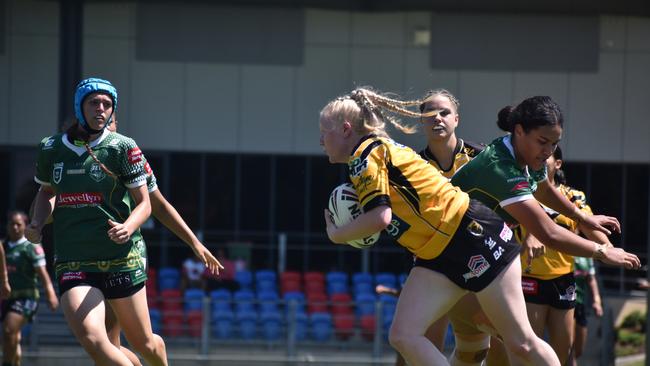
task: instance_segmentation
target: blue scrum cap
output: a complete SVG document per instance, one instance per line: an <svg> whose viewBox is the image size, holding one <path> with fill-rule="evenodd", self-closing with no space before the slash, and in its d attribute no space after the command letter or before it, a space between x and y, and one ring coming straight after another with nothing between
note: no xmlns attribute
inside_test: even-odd
<svg viewBox="0 0 650 366"><path fill-rule="evenodd" d="M87 130L92 133L102 132L90 129L83 115L82 106L84 100L90 93L101 92L108 94L113 99L113 114L117 108L118 98L116 89L109 81L98 78L88 78L79 82L76 88L74 103L75 114L81 125ZM106 124L107 127L110 123L112 118L112 114Z"/></svg>

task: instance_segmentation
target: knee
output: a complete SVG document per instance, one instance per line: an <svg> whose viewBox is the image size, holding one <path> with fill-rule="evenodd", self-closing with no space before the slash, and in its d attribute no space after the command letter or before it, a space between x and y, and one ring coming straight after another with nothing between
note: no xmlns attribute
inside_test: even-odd
<svg viewBox="0 0 650 366"><path fill-rule="evenodd" d="M406 333L402 331L397 327L391 326L389 333L389 344L396 350L401 352L404 348L404 346L408 344L408 337Z"/></svg>
<svg viewBox="0 0 650 366"><path fill-rule="evenodd" d="M161 337L155 334L151 334L153 335L146 337L146 338L136 342L132 342L131 344L135 350L141 354L145 359L151 355L158 354L164 351L165 346L164 342Z"/></svg>
<svg viewBox="0 0 650 366"><path fill-rule="evenodd" d="M486 357L490 347L490 338L488 335L484 335L471 340L466 340L456 334L456 347L453 354L453 357L455 364L480 365Z"/></svg>

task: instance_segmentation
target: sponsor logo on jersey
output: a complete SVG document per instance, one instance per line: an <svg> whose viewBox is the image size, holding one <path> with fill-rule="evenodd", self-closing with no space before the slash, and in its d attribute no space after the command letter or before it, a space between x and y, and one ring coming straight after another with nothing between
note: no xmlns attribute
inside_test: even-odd
<svg viewBox="0 0 650 366"><path fill-rule="evenodd" d="M479 223L474 220L472 220L468 225L466 228L468 232L472 235L476 237L482 237L484 234L484 228Z"/></svg>
<svg viewBox="0 0 650 366"><path fill-rule="evenodd" d="M509 183L517 182L522 181L526 181L527 179L527 178L522 176L518 176L516 177L510 178L506 180Z"/></svg>
<svg viewBox="0 0 650 366"><path fill-rule="evenodd" d="M497 243L495 240L490 237L488 237L484 240L484 243L491 251Z"/></svg>
<svg viewBox="0 0 650 366"><path fill-rule="evenodd" d="M127 152L127 157L130 164L136 164L142 161L142 153L138 146L130 149Z"/></svg>
<svg viewBox="0 0 650 366"><path fill-rule="evenodd" d="M77 192L75 193L63 193L58 195L56 205L59 207L70 207L77 208L89 206L98 206L103 202L103 198L101 193L95 192Z"/></svg>
<svg viewBox="0 0 650 366"><path fill-rule="evenodd" d="M54 163L53 166L53 173L52 171L53 182L56 184L60 183L61 179L62 179L64 163L62 162L58 162L60 163Z"/></svg>
<svg viewBox="0 0 650 366"><path fill-rule="evenodd" d="M463 274L463 278L464 278L466 282L470 279L479 277L485 273L490 267L490 265L486 259L481 255L473 255L469 260L467 265L470 270L468 273Z"/></svg>
<svg viewBox="0 0 650 366"><path fill-rule="evenodd" d="M524 294L530 295L534 295L538 294L539 288L538 282L532 279L526 278L522 278L522 289Z"/></svg>
<svg viewBox="0 0 650 366"><path fill-rule="evenodd" d="M366 170L368 166L368 162L366 158L362 160L359 158L354 158L349 164L349 172L352 177L356 177L360 175L361 175L362 172Z"/></svg>
<svg viewBox="0 0 650 366"><path fill-rule="evenodd" d="M63 282L73 280L82 280L86 279L86 273L84 272L67 272L63 273L60 279L60 282Z"/></svg>
<svg viewBox="0 0 650 366"><path fill-rule="evenodd" d="M398 240L401 236L406 231L410 228L410 225L400 218L393 213L392 217L391 222L384 230L396 240Z"/></svg>
<svg viewBox="0 0 650 366"><path fill-rule="evenodd" d="M45 140L43 144L42 150L48 150L53 148L53 145L55 141L54 138L50 137Z"/></svg>
<svg viewBox="0 0 650 366"><path fill-rule="evenodd" d="M510 190L514 192L515 191L526 189L530 189L530 185L528 181L522 181L518 183Z"/></svg>
<svg viewBox="0 0 650 366"><path fill-rule="evenodd" d="M506 242L508 242L512 239L513 235L513 232L504 222L503 227L499 235L502 240Z"/></svg>
<svg viewBox="0 0 650 366"><path fill-rule="evenodd" d="M90 168L89 173L90 176L94 181L99 182L103 180L106 176L105 172L101 169L101 166L97 163L93 163Z"/></svg>
<svg viewBox="0 0 650 366"><path fill-rule="evenodd" d="M147 161L144 166L144 169L147 176L149 176L153 174L153 173L152 169Z"/></svg>
<svg viewBox="0 0 650 366"><path fill-rule="evenodd" d="M359 177L357 182L354 186L355 190L361 194L365 192L368 188L368 187L375 177L371 176L366 176L368 175Z"/></svg>
<svg viewBox="0 0 650 366"><path fill-rule="evenodd" d="M71 175L78 175L85 174L86 170L82 168L80 169L68 169L66 170L66 174Z"/></svg>
<svg viewBox="0 0 650 366"><path fill-rule="evenodd" d="M34 252L35 254L41 256L39 255L44 255L44 251L42 247L43 246L38 245L34 245Z"/></svg>

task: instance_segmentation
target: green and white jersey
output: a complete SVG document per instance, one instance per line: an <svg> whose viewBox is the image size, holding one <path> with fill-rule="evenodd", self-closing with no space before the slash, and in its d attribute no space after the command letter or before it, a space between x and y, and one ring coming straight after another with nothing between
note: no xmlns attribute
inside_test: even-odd
<svg viewBox="0 0 650 366"><path fill-rule="evenodd" d="M502 208L508 205L530 199L534 199L533 194L537 188L537 183L547 179L546 166L538 171L529 172L528 167L520 167L516 162L510 136L508 135L496 139L472 160L463 166L451 179L451 183L469 194L470 198L477 199L496 212L508 223L513 225L519 223Z"/></svg>
<svg viewBox="0 0 650 366"><path fill-rule="evenodd" d="M135 231L127 243L117 244L108 238L107 231L109 230L108 219L118 222L124 222L131 212L131 207L135 205L128 192L128 188L136 188L147 183L147 173L145 169L145 161L139 148L133 140L120 134L104 130L101 136L89 145L97 159L116 176L108 175L86 150L84 146L79 146L70 142L66 134L60 134L43 139L39 146L35 180L42 185L52 186L56 194L56 201L53 213L56 272L57 276L64 271L112 272L144 269L146 260L143 240L139 230Z"/></svg>
<svg viewBox="0 0 650 366"><path fill-rule="evenodd" d="M31 299L39 299L39 292L37 286L37 275L36 268L46 266L44 251L40 245L31 243L24 237L15 242L8 241L4 246L8 278L11 289L10 299L24 298Z"/></svg>
<svg viewBox="0 0 650 366"><path fill-rule="evenodd" d="M576 284L576 303L584 304L587 287L587 277L592 276L596 274L593 259L591 258L578 257L574 257L575 264L574 265L574 273Z"/></svg>

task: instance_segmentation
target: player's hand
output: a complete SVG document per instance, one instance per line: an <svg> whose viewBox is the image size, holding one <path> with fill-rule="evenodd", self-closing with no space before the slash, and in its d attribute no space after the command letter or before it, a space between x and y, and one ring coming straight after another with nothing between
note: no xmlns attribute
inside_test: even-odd
<svg viewBox="0 0 650 366"><path fill-rule="evenodd" d="M332 214L328 209L324 209L324 216L328 237L333 243L342 244L341 242L336 239L337 227L334 222Z"/></svg>
<svg viewBox="0 0 650 366"><path fill-rule="evenodd" d="M621 231L620 227L620 223L617 218L609 216L601 215L583 215L581 218L579 223L591 229L600 231L608 235L609 235L613 232L620 233Z"/></svg>
<svg viewBox="0 0 650 366"><path fill-rule="evenodd" d="M223 265L219 261L202 243L197 243L197 245L193 246L192 249L197 258L207 267L211 274L216 275L220 275L220 269L224 269Z"/></svg>
<svg viewBox="0 0 650 366"><path fill-rule="evenodd" d="M127 242L130 238L133 232L129 226L122 223L118 223L113 221L109 219L108 223L111 228L107 232L110 239L118 244L122 244Z"/></svg>
<svg viewBox="0 0 650 366"><path fill-rule="evenodd" d="M603 313L602 305L601 305L600 301L594 301L592 304L592 308L594 311L594 312L597 317L602 317Z"/></svg>
<svg viewBox="0 0 650 366"><path fill-rule="evenodd" d="M42 237L41 231L41 227L37 225L34 223L30 223L25 229L25 235L26 239L32 243L41 243Z"/></svg>
<svg viewBox="0 0 650 366"><path fill-rule="evenodd" d="M627 269L638 269L641 265L639 258L635 255L627 252L620 248L607 248L604 254L604 258L598 258L603 262L612 265L619 266L623 267Z"/></svg>
<svg viewBox="0 0 650 366"><path fill-rule="evenodd" d="M59 305L59 302L57 297L55 296L57 295L51 295L53 296L48 296L48 307L49 307L51 311L56 311Z"/></svg>
<svg viewBox="0 0 650 366"><path fill-rule="evenodd" d="M522 252L526 254L526 264L528 270L532 265L533 258L534 259L545 255L545 245L543 244L537 239L532 235L528 234L526 237L522 245Z"/></svg>

